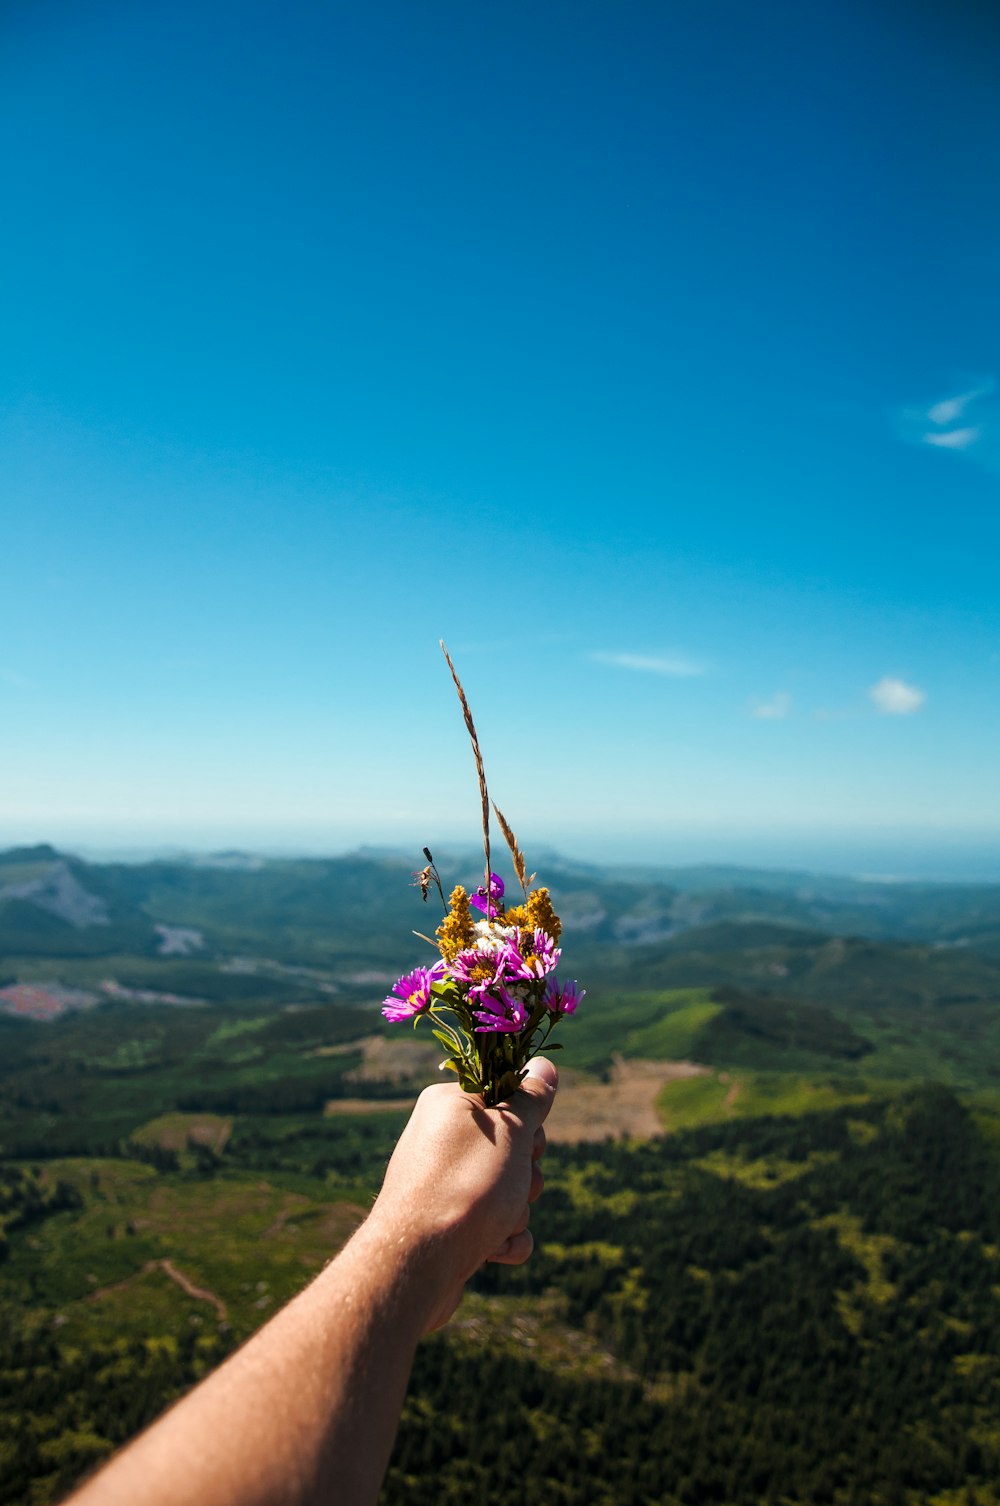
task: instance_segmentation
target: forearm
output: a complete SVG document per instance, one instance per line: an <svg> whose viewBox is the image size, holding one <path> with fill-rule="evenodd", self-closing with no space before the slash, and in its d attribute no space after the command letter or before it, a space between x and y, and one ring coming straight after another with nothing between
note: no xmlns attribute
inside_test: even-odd
<svg viewBox="0 0 1000 1506"><path fill-rule="evenodd" d="M371 1506L375 1502L393 1443L415 1349L434 1302L433 1261L404 1237L396 1238L373 1218L319 1277L207 1381L144 1434L74 1498L73 1506L173 1506L197 1502L199 1506Z"/></svg>
<svg viewBox="0 0 1000 1506"><path fill-rule="evenodd" d="M537 1057L510 1104L492 1111L454 1084L431 1087L423 1092L389 1162L382 1191L370 1217L329 1268L222 1367L85 1485L68 1506L373 1506L390 1454L418 1339L448 1320L470 1275L487 1259L518 1265L531 1254L530 1206L543 1187L537 1160L544 1148L543 1120L552 1101L557 1078L552 1064Z"/></svg>

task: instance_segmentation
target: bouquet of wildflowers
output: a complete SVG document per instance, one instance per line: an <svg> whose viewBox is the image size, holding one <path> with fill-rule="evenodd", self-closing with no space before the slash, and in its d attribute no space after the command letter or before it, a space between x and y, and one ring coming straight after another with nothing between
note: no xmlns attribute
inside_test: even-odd
<svg viewBox="0 0 1000 1506"><path fill-rule="evenodd" d="M559 1049L547 1040L558 1019L574 1013L584 994L575 982L560 983L555 974L560 955L561 924L545 887L535 887L512 830L495 803L492 807L510 851L521 892L518 902L506 905L504 881L491 868L489 825L490 805L479 744L468 703L451 659L441 644L457 690L472 743L481 793L485 863L484 884L470 896L462 886L456 886L447 902L431 852L424 848L427 865L417 876L425 902L433 884L446 910L434 941L423 936L440 954L434 965L417 967L399 979L383 1005L383 1015L393 1022L430 1020L432 1032L447 1052L442 1066L456 1072L463 1090L481 1095L489 1108L505 1101L518 1088L530 1059L544 1049Z"/></svg>

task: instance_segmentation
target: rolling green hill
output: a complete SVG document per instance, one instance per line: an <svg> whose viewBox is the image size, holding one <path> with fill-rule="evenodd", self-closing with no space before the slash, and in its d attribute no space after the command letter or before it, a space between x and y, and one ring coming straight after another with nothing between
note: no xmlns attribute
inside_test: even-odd
<svg viewBox="0 0 1000 1506"><path fill-rule="evenodd" d="M717 986L723 983L797 997L811 1002L860 1009L900 1008L926 1012L941 1008L980 1004L1000 1008L1000 962L971 948L877 942L862 938L833 936L781 926L744 922L693 929L667 942L626 948L575 947L574 963L603 981L625 983L636 988Z"/></svg>
<svg viewBox="0 0 1000 1506"><path fill-rule="evenodd" d="M26 956L37 946L49 955L52 928L43 915L65 927L60 934L78 950L103 946L106 952L156 949L155 923L202 930L209 949L235 951L261 947L281 960L329 962L349 956L395 958L413 926L424 929L435 908L422 906L410 886L410 871L422 862L420 856L362 853L327 859L266 859L236 854L186 861L92 864L43 846L0 853L0 936L4 950ZM1000 957L1000 885L876 883L813 875L732 869L658 870L645 874L568 863L552 855L542 875L558 899L574 949L621 952L663 945L668 953L751 949L764 936L773 947L810 936L867 938L879 942L910 942ZM479 882L479 859L438 855L445 884ZM120 945L124 931L131 937L130 947Z"/></svg>

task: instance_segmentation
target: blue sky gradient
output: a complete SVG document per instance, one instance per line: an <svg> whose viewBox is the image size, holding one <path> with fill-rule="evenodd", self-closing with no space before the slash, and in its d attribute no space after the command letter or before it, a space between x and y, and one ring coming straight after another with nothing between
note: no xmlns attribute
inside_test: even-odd
<svg viewBox="0 0 1000 1506"><path fill-rule="evenodd" d="M365 840L405 847L475 835L477 800L463 729L436 640L448 640L473 701L496 795L523 839L602 857L793 862L858 870L1000 872L1000 608L996 577L1000 494L1000 111L994 81L1000 34L985 7L877 4L512 4L100 3L12 0L0 22L0 122L8 225L0 244L0 534L5 630L0 641L0 842L48 839L97 847L236 844L323 851Z"/></svg>

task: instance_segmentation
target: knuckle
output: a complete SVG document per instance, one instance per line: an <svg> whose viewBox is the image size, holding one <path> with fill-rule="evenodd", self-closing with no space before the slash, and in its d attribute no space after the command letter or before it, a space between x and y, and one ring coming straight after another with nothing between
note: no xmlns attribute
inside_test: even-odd
<svg viewBox="0 0 1000 1506"><path fill-rule="evenodd" d="M534 1239L530 1230L526 1228L518 1237L515 1245L516 1263L521 1264L527 1261L533 1253L534 1245Z"/></svg>

